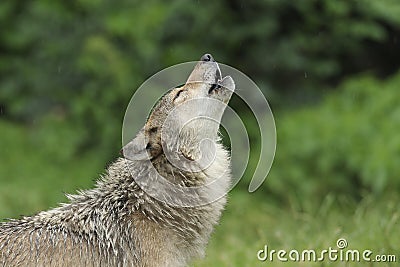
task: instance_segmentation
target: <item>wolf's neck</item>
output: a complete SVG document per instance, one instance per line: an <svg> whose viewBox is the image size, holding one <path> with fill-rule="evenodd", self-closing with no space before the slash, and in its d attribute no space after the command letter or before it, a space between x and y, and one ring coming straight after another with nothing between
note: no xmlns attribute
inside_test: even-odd
<svg viewBox="0 0 400 267"><path fill-rule="evenodd" d="M169 227L180 235L185 236L190 239L197 238L206 238L210 233L214 224L218 221L225 202L224 195L227 191L230 184L229 162L227 153L223 148L219 147L215 161L209 168L197 174L199 179L203 179L204 186L199 193L203 201L201 206L183 207L172 205L166 201L160 201L146 191L137 179L145 183L154 183L154 170L152 164L145 164L124 159L119 159L108 167L106 175L97 181L96 188L80 192L76 195L67 196L71 202L54 209L40 213L34 217L34 221L52 225L59 225L63 228L78 232L84 236L91 236L91 232L96 232L99 238L108 239L120 232L114 227L129 227L129 219L136 213L142 214L149 220L163 226ZM167 175L172 175L173 169L161 173ZM213 181L218 184L206 185ZM192 174L190 179L194 179L196 175ZM181 179L181 176L176 176L175 179Z"/></svg>

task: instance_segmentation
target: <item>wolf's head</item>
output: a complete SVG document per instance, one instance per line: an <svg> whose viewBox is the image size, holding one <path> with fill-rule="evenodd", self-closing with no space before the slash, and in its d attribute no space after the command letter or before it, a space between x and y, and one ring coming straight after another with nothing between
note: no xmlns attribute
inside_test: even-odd
<svg viewBox="0 0 400 267"><path fill-rule="evenodd" d="M162 97L154 107L145 125L134 139L123 148L123 154L125 158L133 160L155 160L161 156L166 156L170 162L193 170L193 166L203 169L209 165L215 155L215 144L218 139L218 131L221 118L228 102L235 88L234 80L229 76L222 78L220 69L217 63L210 54L204 54L196 65L184 85L170 90Z"/></svg>

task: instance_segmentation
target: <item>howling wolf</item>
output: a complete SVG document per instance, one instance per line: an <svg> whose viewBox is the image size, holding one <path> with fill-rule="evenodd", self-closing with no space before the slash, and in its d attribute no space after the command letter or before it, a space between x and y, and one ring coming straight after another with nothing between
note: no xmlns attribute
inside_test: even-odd
<svg viewBox="0 0 400 267"><path fill-rule="evenodd" d="M99 179L94 188L68 196L69 202L47 211L40 212L36 215L0 223L0 266L171 266L176 267L188 265L193 259L204 255L205 248L213 228L217 224L226 201L226 194L229 188L231 178L228 152L222 147L218 133L219 126L222 115L235 87L233 79L229 76L222 78L220 68L210 54L205 54L196 65L183 86L171 89L155 105L144 126L135 137L121 151L123 155L108 167L104 176Z"/></svg>

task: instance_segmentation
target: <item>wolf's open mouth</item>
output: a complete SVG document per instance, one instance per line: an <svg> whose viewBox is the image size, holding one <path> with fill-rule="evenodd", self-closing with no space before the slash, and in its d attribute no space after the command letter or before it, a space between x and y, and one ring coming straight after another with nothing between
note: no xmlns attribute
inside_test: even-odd
<svg viewBox="0 0 400 267"><path fill-rule="evenodd" d="M222 73L219 65L210 54L204 54L200 59L187 79L186 84L193 83L202 83L206 85L205 89L206 89L205 93L210 97L217 98L224 101L224 102L228 102L230 97L235 89L235 84L231 76L227 76L223 77L221 73Z"/></svg>
<svg viewBox="0 0 400 267"><path fill-rule="evenodd" d="M222 85L215 83L213 84L212 84L208 92L208 94L210 94L215 90L217 90L222 87Z"/></svg>

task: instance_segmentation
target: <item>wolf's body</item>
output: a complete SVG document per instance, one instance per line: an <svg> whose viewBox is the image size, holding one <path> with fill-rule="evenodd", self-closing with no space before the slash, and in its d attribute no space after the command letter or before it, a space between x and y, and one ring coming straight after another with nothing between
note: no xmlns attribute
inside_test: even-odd
<svg viewBox="0 0 400 267"><path fill-rule="evenodd" d="M195 68L185 86L172 90L159 101L144 127L135 139L124 148L123 153L125 157L117 160L109 166L105 175L99 180L94 188L69 197L70 202L48 211L41 212L34 216L13 220L0 224L0 266L175 266L185 266L194 258L203 256L207 242L215 224L217 224L226 201L224 194L228 191L230 180L228 152L219 144L217 135L218 125L199 124L194 126L190 125L173 140L167 140L167 144L162 144L161 129L167 120L167 116L177 104L198 97L199 92L210 98L221 98L226 104L234 87L233 80L229 77L220 81L219 68L210 55L205 55ZM191 171L172 164L167 151L173 152L171 157L182 158L195 163L199 154L199 142L205 138L214 140L213 161L199 171ZM200 188L192 195L163 195L159 198L145 190L147 183L154 185L159 174L179 190L193 187ZM216 117L220 119L224 109L215 109ZM210 83L218 80L225 89ZM171 197L180 201L172 203ZM187 203L180 206L175 203Z"/></svg>

